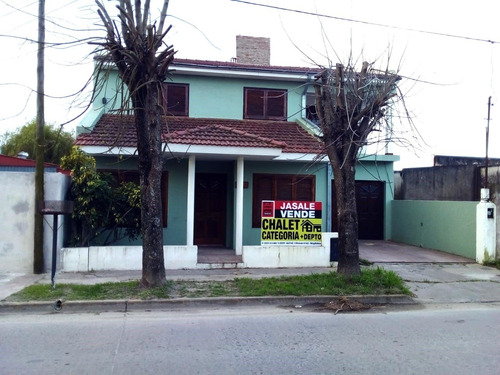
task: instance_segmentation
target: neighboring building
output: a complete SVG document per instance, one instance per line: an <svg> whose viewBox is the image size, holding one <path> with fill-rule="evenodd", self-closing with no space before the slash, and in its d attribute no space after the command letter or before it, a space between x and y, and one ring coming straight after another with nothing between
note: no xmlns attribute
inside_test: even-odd
<svg viewBox="0 0 500 375"><path fill-rule="evenodd" d="M237 255L243 255L243 264L250 265L245 259L245 252L260 245L261 200L323 201L322 232L329 232L336 223L332 219L332 173L317 136L318 130L315 122L313 77L320 71L316 68L282 67L269 65L269 40L265 38L252 38L238 36L236 62L222 62L174 59L172 78L164 84L165 105L167 112L163 123L164 157L164 172L162 185L164 238L165 245L177 247L215 246L234 249ZM118 113L121 93L116 71L111 71L107 81L97 96L92 109L78 128L76 142L84 151L95 156L99 169L113 172L122 180L137 180L136 139L132 116ZM366 233L373 239L390 239L391 218L389 206L393 196L393 163L399 157L391 155L372 155L361 158L357 171L360 218L360 233ZM363 226L375 226L376 229L361 230ZM122 241L116 245L131 245ZM251 58L259 51L256 61ZM260 47L252 50L256 42Z"/></svg>
<svg viewBox="0 0 500 375"><path fill-rule="evenodd" d="M0 154L0 172L34 172L36 169L36 160L27 159L27 153L19 153L18 157L9 156ZM57 172L65 174L68 174L68 172L61 169L58 165L50 163L44 163L44 168L45 172L53 173Z"/></svg>
<svg viewBox="0 0 500 375"><path fill-rule="evenodd" d="M0 229L0 272L21 273L33 273L34 224L34 216L36 207L35 200L35 174L36 162L30 159L0 155L0 217L4 218ZM52 200L59 201L64 200L70 183L70 178L67 172L62 170L55 164L45 163L44 183L45 189L45 200ZM52 217L44 222L44 255L45 271L50 270L52 249ZM58 249L63 245L63 233L61 229L58 233ZM64 221L62 217L59 222L63 227Z"/></svg>
<svg viewBox="0 0 500 375"><path fill-rule="evenodd" d="M402 200L429 200L452 201L480 201L480 189L485 185L484 177L486 166L486 158L437 155L434 158L434 167L409 168L395 172L396 190L395 199ZM498 166L500 166L500 159L491 158L487 160L490 170L488 174L498 170ZM494 185L495 189L497 185L497 178L493 176ZM490 187L494 193L494 188Z"/></svg>

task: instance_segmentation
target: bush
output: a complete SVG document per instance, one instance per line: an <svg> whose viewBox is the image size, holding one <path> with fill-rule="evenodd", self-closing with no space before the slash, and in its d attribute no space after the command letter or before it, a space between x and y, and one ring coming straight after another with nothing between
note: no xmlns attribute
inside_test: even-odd
<svg viewBox="0 0 500 375"><path fill-rule="evenodd" d="M97 171L95 159L78 148L74 146L69 156L62 157L61 167L71 171L72 180L71 191L71 199L74 203L72 233L72 246L87 246L91 243L106 245L124 237L134 240L139 236L141 227L140 214L140 189L138 185L130 182L118 185L110 174Z"/></svg>

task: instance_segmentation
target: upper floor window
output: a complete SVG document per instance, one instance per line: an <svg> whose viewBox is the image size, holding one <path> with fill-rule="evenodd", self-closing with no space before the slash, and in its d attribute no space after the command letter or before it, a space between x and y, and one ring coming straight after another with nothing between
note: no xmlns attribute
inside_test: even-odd
<svg viewBox="0 0 500 375"><path fill-rule="evenodd" d="M167 115L176 116L189 116L189 84L167 83L163 83L163 96L164 100L163 104Z"/></svg>
<svg viewBox="0 0 500 375"><path fill-rule="evenodd" d="M285 120L287 117L287 90L252 88L244 88L244 118L247 119Z"/></svg>
<svg viewBox="0 0 500 375"><path fill-rule="evenodd" d="M318 115L316 109L316 98L314 93L307 93L306 96L306 118L317 125L319 124L319 120Z"/></svg>

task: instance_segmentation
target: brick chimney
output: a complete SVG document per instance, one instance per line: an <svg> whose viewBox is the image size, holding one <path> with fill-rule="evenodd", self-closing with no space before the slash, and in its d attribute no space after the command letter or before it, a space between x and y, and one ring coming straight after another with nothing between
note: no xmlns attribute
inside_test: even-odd
<svg viewBox="0 0 500 375"><path fill-rule="evenodd" d="M236 38L236 47L237 63L244 64L259 65L263 65L270 66L270 38L258 37L251 37L247 36L237 35Z"/></svg>

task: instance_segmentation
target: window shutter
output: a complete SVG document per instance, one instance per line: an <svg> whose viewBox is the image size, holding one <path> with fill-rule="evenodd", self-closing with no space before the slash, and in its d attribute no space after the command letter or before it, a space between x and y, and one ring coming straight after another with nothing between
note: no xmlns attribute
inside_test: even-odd
<svg viewBox="0 0 500 375"><path fill-rule="evenodd" d="M253 196L252 219L252 227L260 227L261 211L261 202L264 200L274 200L273 189L273 176L269 175L254 175L253 190Z"/></svg>
<svg viewBox="0 0 500 375"><path fill-rule="evenodd" d="M269 90L267 94L267 117L271 119L275 119L284 120L286 119L286 93L283 91L273 91Z"/></svg>
<svg viewBox="0 0 500 375"><path fill-rule="evenodd" d="M278 176L276 179L276 192L275 199L278 200L293 200L293 191L292 178L289 176Z"/></svg>
<svg viewBox="0 0 500 375"><path fill-rule="evenodd" d="M296 183L296 200L299 201L314 201L315 192L313 179L310 177L306 178L302 178L298 177Z"/></svg>
<svg viewBox="0 0 500 375"><path fill-rule="evenodd" d="M265 114L265 104L264 90L254 89L246 89L245 106L245 118L260 119L264 118Z"/></svg>
<svg viewBox="0 0 500 375"><path fill-rule="evenodd" d="M286 120L287 104L287 90L277 90L254 88L244 88L244 118L251 119L261 119L282 120Z"/></svg>
<svg viewBox="0 0 500 375"><path fill-rule="evenodd" d="M189 116L189 107L188 90L189 86L186 84L180 84L166 83L163 87L164 105L167 115L182 116Z"/></svg>

